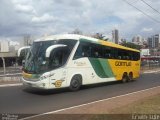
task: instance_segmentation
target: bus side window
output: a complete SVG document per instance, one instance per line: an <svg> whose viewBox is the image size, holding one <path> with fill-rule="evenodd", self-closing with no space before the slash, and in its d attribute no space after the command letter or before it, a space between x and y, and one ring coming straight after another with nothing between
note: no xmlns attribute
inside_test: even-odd
<svg viewBox="0 0 160 120"><path fill-rule="evenodd" d="M113 54L111 50L111 47L108 47L104 46L103 50L104 48L104 58L108 59L112 59L113 58Z"/></svg>
<svg viewBox="0 0 160 120"><path fill-rule="evenodd" d="M82 47L82 57L90 57L90 47L85 45L83 46Z"/></svg>
<svg viewBox="0 0 160 120"><path fill-rule="evenodd" d="M111 57L110 53L105 53L104 57L107 58L111 58Z"/></svg>
<svg viewBox="0 0 160 120"><path fill-rule="evenodd" d="M133 52L133 60L136 61L140 60L140 53L136 52Z"/></svg>
<svg viewBox="0 0 160 120"><path fill-rule="evenodd" d="M73 58L74 59L78 59L84 57L90 57L91 52L91 48L88 46L90 46L89 43L85 42L81 42L78 47Z"/></svg>
<svg viewBox="0 0 160 120"><path fill-rule="evenodd" d="M84 52L82 52L82 46L78 46L78 47L73 59L77 59L83 57L84 56Z"/></svg>

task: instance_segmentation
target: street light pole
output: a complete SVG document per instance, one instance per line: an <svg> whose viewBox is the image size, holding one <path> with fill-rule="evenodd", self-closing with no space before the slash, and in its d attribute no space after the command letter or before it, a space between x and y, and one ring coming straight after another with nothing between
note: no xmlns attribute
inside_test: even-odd
<svg viewBox="0 0 160 120"><path fill-rule="evenodd" d="M3 56L2 58L3 64L4 74L5 76L6 72L5 60Z"/></svg>

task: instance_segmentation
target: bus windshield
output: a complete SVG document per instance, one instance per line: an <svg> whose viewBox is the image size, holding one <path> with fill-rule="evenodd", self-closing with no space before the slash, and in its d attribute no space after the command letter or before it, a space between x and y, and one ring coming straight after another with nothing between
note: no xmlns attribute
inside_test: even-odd
<svg viewBox="0 0 160 120"><path fill-rule="evenodd" d="M24 68L23 69L26 73L37 74L41 74L48 71L55 69L62 66L66 63L69 56L76 42L75 40L63 40L55 41L57 40L53 40L51 41L46 41L34 42L30 50L27 55L25 62ZM59 48L54 49L51 53L49 58L47 58L45 57L46 49L52 45L56 45L57 44L62 44L67 45L67 47Z"/></svg>

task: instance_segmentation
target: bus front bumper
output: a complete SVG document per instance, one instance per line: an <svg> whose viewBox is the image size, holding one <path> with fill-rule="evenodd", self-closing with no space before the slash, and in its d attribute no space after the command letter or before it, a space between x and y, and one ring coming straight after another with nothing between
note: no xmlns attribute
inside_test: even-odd
<svg viewBox="0 0 160 120"><path fill-rule="evenodd" d="M44 89L44 90L47 89L45 90L49 89L49 83L47 83L47 82L42 80L36 81L31 81L25 80L22 76L22 80L21 78L23 85L24 86L28 88L31 88Z"/></svg>

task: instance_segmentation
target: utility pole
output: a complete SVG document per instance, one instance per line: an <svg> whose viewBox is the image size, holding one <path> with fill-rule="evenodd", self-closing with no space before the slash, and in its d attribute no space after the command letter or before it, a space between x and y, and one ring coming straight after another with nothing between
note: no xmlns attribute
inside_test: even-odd
<svg viewBox="0 0 160 120"><path fill-rule="evenodd" d="M3 64L4 74L5 76L6 72L5 60L3 56L2 58Z"/></svg>

